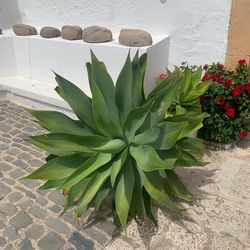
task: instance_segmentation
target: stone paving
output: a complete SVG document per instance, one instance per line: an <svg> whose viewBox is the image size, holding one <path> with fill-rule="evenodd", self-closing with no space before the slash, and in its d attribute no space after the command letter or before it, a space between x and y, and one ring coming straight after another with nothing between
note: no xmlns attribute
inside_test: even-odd
<svg viewBox="0 0 250 250"><path fill-rule="evenodd" d="M58 191L37 190L43 182L23 180L21 178L33 171L43 164L46 155L24 140L29 135L34 135L42 132L41 128L34 122L29 114L21 107L8 102L0 102L0 249L19 249L23 250L38 249L50 250L65 249L71 250L75 249L79 250L102 249L111 239L114 227L109 216L104 216L95 221L94 225L83 229L83 224L87 221L83 220L73 223L72 211L68 212L62 217L58 217L61 211L65 201L65 197Z"/></svg>
<svg viewBox="0 0 250 250"><path fill-rule="evenodd" d="M127 232L112 240L114 229L109 212L103 214L87 227L83 227L86 217L73 224L72 212L67 212L64 216L58 217L65 201L64 196L57 191L46 191L37 189L43 182L22 180L21 178L41 166L46 155L23 140L28 136L42 133L41 128L33 122L31 116L21 107L8 102L0 102L0 247L5 250L14 249L28 250L33 249L55 250L105 249L111 250L122 249L147 249L151 250L180 249L212 249L236 249L250 249L250 154L249 141L244 144L245 148L237 148L231 151L206 151L205 160L212 162L204 168L195 168L177 169L179 174L190 189L197 197L197 201L193 204L184 204L187 209L185 213L175 215L159 205L154 205L154 212L159 221L157 230L150 221L140 227L133 221L129 226Z"/></svg>

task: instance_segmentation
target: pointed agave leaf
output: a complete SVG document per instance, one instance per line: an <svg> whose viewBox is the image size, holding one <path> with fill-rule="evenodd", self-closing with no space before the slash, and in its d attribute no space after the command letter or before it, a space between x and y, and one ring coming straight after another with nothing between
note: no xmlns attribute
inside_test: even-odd
<svg viewBox="0 0 250 250"><path fill-rule="evenodd" d="M133 79L132 64L130 58L130 54L129 52L125 63L118 77L116 84L115 90L115 94L116 104L120 112L119 113L121 118L122 124L125 119L127 115L133 108L132 92L133 88Z"/></svg>
<svg viewBox="0 0 250 250"><path fill-rule="evenodd" d="M131 111L127 116L124 126L125 135L129 143L132 141L138 129L141 127L145 120L153 104L153 101L151 101L142 106Z"/></svg>
<svg viewBox="0 0 250 250"><path fill-rule="evenodd" d="M111 119L112 119L117 126L119 126L120 122L119 118L118 111L115 101L115 89L114 84L103 63L98 60L92 51L91 50L92 71L92 83L99 87L97 88L99 89L107 108L108 112L110 112Z"/></svg>
<svg viewBox="0 0 250 250"><path fill-rule="evenodd" d="M176 162L176 165L183 166L187 166L185 167L192 166L203 166L208 164L208 162L202 162L196 159L191 153L184 150L180 148L178 148L179 154L178 158Z"/></svg>
<svg viewBox="0 0 250 250"><path fill-rule="evenodd" d="M140 145L142 144L146 144L151 146L155 148L156 149L166 150L172 148L175 144L176 142L179 138L180 133L184 130L188 123L186 122L162 122L164 123L159 123L159 125L142 133L134 137L133 143Z"/></svg>
<svg viewBox="0 0 250 250"><path fill-rule="evenodd" d="M83 214L82 213L95 196L98 191L109 176L110 174L110 165L109 167L108 165L101 168L93 174L92 178L91 178L83 192L76 209L75 212L77 217L79 217Z"/></svg>
<svg viewBox="0 0 250 250"><path fill-rule="evenodd" d="M94 129L96 128L94 120L92 107L91 100L85 93L81 91L82 90L66 79L55 73L58 86L56 89L57 93L68 103L74 112L81 121L87 124Z"/></svg>
<svg viewBox="0 0 250 250"><path fill-rule="evenodd" d="M48 189L57 188L59 187L65 182L66 178L62 178L64 179L52 180L50 180L46 181L43 185L39 187L40 190L44 190Z"/></svg>
<svg viewBox="0 0 250 250"><path fill-rule="evenodd" d="M163 161L156 152L153 147L146 145L136 146L138 147L131 146L130 148L130 152L132 156L135 160L139 169L144 170L142 171L149 172L155 170L172 169L174 163L176 159L169 159L169 161Z"/></svg>
<svg viewBox="0 0 250 250"><path fill-rule="evenodd" d="M182 208L176 205L170 198L165 191L164 188L162 181L162 177L160 175L158 171L145 172L140 170L139 169L139 173L142 179L143 184L146 190L151 197L157 201L165 205L169 208L175 211L180 211L183 209Z"/></svg>
<svg viewBox="0 0 250 250"><path fill-rule="evenodd" d="M153 214L152 215L151 206L151 198L150 196L145 189L144 187L142 191L143 197L145 208L146 213L149 218L154 222L155 226L157 226L157 222Z"/></svg>
<svg viewBox="0 0 250 250"><path fill-rule="evenodd" d="M194 154L201 155L204 149L205 149L205 144L204 146L203 140L198 138L185 137L178 141L177 142L177 146L185 150Z"/></svg>
<svg viewBox="0 0 250 250"><path fill-rule="evenodd" d="M71 187L68 194L66 203L63 210L61 214L62 215L66 212L73 203L75 201L79 199L82 195L91 178L89 177L86 178L79 182L75 185Z"/></svg>
<svg viewBox="0 0 250 250"><path fill-rule="evenodd" d="M134 175L135 179L134 190L133 197L134 195L134 204L135 210L139 217L141 218L145 218L146 216L146 210L144 202L142 190L143 190L143 185L139 174L137 170L134 170Z"/></svg>
<svg viewBox="0 0 250 250"><path fill-rule="evenodd" d="M51 154L49 154L45 159L46 163L47 162L57 157L58 157L58 156Z"/></svg>
<svg viewBox="0 0 250 250"><path fill-rule="evenodd" d="M187 113L189 114L178 115L164 119L167 121L176 122L188 122L188 125L184 128L180 134L178 139L180 139L191 134L192 133L196 131L203 126L202 122L205 118L210 116L209 114L205 113Z"/></svg>
<svg viewBox="0 0 250 250"><path fill-rule="evenodd" d="M116 123L113 119L113 115L114 109L113 111L109 109L101 92L97 85L93 81L92 90L92 101L94 113L94 117L98 128L104 135L116 138L122 137L122 130L120 126L120 124Z"/></svg>
<svg viewBox="0 0 250 250"><path fill-rule="evenodd" d="M194 200L194 196L191 193L185 186L173 170L165 170L166 175L166 179L169 185L169 186L174 194L179 198L187 201L191 201Z"/></svg>
<svg viewBox="0 0 250 250"><path fill-rule="evenodd" d="M27 179L33 179L52 180L56 180L65 178L69 176L80 166L91 156L84 154L75 154L73 155L58 157L49 161L37 170L31 174L24 178Z"/></svg>
<svg viewBox="0 0 250 250"><path fill-rule="evenodd" d="M91 130L82 123L82 122L74 120L63 114L59 112L54 111L36 110L28 110L39 122L40 125L51 132L62 133L74 134L79 135L88 135L92 134Z"/></svg>
<svg viewBox="0 0 250 250"><path fill-rule="evenodd" d="M142 76L142 82L144 83L145 76L147 65L147 54L145 53L143 54L139 57L140 68ZM145 100L144 92L143 90L143 97Z"/></svg>
<svg viewBox="0 0 250 250"><path fill-rule="evenodd" d="M137 107L141 106L145 98L144 93L144 76L145 70L144 73L142 72L139 57L139 51L137 51L133 59L132 64L133 77L132 96L133 106L136 107ZM144 67L143 63L142 66L143 67Z"/></svg>
<svg viewBox="0 0 250 250"><path fill-rule="evenodd" d="M113 140L110 138L97 135L83 136L74 135L57 133L51 133L51 134L36 136L31 137L31 143L37 146L46 150L51 153L58 155L64 155L71 154L75 152L86 152L88 153L93 151L108 152L115 152L113 153L120 152L126 145L122 140L118 139Z"/></svg>
<svg viewBox="0 0 250 250"><path fill-rule="evenodd" d="M134 176L133 167L130 159L127 159L121 171L120 179L119 179L116 190L115 197L115 204L118 216L123 229L126 230L127 220L131 201L134 185Z"/></svg>
<svg viewBox="0 0 250 250"><path fill-rule="evenodd" d="M110 184L107 180L99 190L97 193L96 197L95 198L95 210L98 211L99 211L100 208L102 204L109 194L111 189Z"/></svg>
<svg viewBox="0 0 250 250"><path fill-rule="evenodd" d="M128 152L127 147L121 154L116 157L111 165L111 184L113 188L117 177L117 176L119 173L123 165L127 158L127 156Z"/></svg>
<svg viewBox="0 0 250 250"><path fill-rule="evenodd" d="M70 176L68 178L65 182L61 187L61 189L68 188L72 187L74 185L80 181L87 177L101 167L107 163L112 159L112 154L106 153L96 153L86 161Z"/></svg>

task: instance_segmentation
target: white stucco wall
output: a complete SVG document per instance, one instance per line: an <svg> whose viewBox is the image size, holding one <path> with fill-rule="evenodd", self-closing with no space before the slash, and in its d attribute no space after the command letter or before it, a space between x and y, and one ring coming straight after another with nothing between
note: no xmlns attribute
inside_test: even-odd
<svg viewBox="0 0 250 250"><path fill-rule="evenodd" d="M199 64L210 63L214 61L224 61L226 52L228 27L230 14L231 0L211 0L207 1L201 0L80 0L0 0L0 25L7 27L16 22L21 22L41 27L47 25L58 27L67 24L77 24L83 27L95 24L105 26L109 28L114 32L118 32L122 28L141 28L147 30L153 35L159 35L170 34L171 39L170 58L170 65L175 64L179 64L183 61L187 61L192 64Z"/></svg>

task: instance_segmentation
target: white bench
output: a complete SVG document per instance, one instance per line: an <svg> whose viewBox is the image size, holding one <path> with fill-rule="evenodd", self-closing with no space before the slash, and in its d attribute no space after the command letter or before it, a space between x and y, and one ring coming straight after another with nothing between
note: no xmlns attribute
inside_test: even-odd
<svg viewBox="0 0 250 250"><path fill-rule="evenodd" d="M64 101L58 97L55 91L53 90L56 85L52 71L53 70L71 81L82 89L86 94L91 95L88 84L87 72L85 64L90 60L90 49L92 49L98 58L105 63L110 74L115 82L124 63L129 50L131 50L131 56L133 56L138 48L131 48L120 45L116 36L114 36L114 41L108 43L94 44L85 43L81 40L77 41L68 41L61 38L45 39L39 36L19 37L14 35L12 30L5 31L0 37L0 97L9 99L23 105L38 108L45 108L56 107L69 109ZM153 45L139 48L139 54L148 52L148 64L145 82L145 87L146 91L150 89L156 78L159 74L163 72L168 63L170 41L169 36L165 36L153 37Z"/></svg>

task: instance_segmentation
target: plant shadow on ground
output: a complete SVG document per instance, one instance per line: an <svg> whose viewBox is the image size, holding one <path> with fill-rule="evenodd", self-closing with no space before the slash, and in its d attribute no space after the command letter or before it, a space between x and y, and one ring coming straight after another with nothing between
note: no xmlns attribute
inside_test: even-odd
<svg viewBox="0 0 250 250"><path fill-rule="evenodd" d="M200 200L206 197L207 193L201 189L203 185L204 186L214 183L213 177L216 170L209 170L205 167L197 167L183 168L177 167L176 170L177 173L185 184L190 190L194 195L197 200L193 202L182 202L186 208L191 207L195 204L199 203L199 199ZM180 213L176 213L170 210L163 205L153 202L152 207L152 211L155 218L156 218L157 224L161 223L161 218L159 218L159 213L161 213L165 221L169 221L170 223L166 223L166 225L163 225L165 231L167 231L171 222L177 223L180 227L184 228L186 232L190 232L185 222L197 223L188 215L188 209ZM149 218L141 225L138 224L137 229L139 233L144 245L147 250L152 239L157 233L158 228L155 225ZM112 213L110 209L106 208L104 211L99 213L81 227L85 229L102 223L105 228L105 223L110 223ZM134 240L129 238L129 235L123 235L113 227L112 238L114 240L118 237L120 237L130 245L134 248L137 246L137 242ZM128 224L128 229L131 222L131 220Z"/></svg>
<svg viewBox="0 0 250 250"><path fill-rule="evenodd" d="M154 216L156 219L158 224L160 223L159 212L163 215L165 221L173 222L183 228L187 232L191 232L187 226L184 222L189 222L196 223L190 216L188 213L188 208L195 204L199 203L199 200L203 199L208 194L200 188L203 186L208 185L214 183L213 177L216 170L209 170L204 167L181 168L179 167L176 172L188 189L195 195L196 201L192 202L182 202L187 209L180 213L177 213L170 210L165 206L158 203L153 203L153 207L152 211ZM151 241L153 236L157 234L157 227L149 220L142 225L138 225L138 231L146 249L149 247ZM166 224L163 229L167 231L170 225L171 224Z"/></svg>

